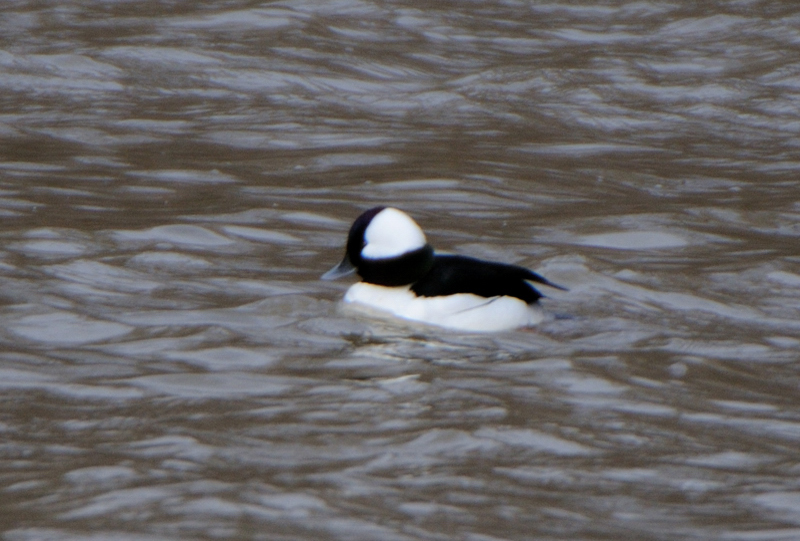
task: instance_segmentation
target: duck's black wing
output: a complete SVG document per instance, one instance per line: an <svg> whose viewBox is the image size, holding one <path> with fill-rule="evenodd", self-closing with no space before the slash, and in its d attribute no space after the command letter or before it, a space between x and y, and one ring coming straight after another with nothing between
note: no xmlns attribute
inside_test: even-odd
<svg viewBox="0 0 800 541"><path fill-rule="evenodd" d="M550 282L543 277L524 267L485 261L464 256L452 255L435 255L432 269L418 281L412 285L411 290L418 295L428 297L464 293L470 293L488 298L496 296L510 296L518 298L529 304L533 304L543 296L530 282L537 282L554 288L565 290L562 286Z"/></svg>

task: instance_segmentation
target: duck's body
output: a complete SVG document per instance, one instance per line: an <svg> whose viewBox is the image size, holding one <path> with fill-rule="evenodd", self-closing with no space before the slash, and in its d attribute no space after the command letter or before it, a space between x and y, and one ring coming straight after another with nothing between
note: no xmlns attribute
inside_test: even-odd
<svg viewBox="0 0 800 541"><path fill-rule="evenodd" d="M516 298L504 296L488 298L466 293L454 294L445 296L423 297L417 296L408 286L392 287L380 286L363 282L359 282L350 287L344 297L344 302L352 303L387 314L404 319L451 329L473 332L494 332L535 325L543 320L544 314L538 306L531 306Z"/></svg>
<svg viewBox="0 0 800 541"><path fill-rule="evenodd" d="M537 302L543 296L531 285L531 281L563 289L524 267L484 261L463 256L434 254L421 229L410 217L395 208L377 207L362 214L354 223L349 233L346 254L342 262L322 277L331 280L356 270L363 281L350 287L343 301L405 319L452 329L476 332L499 331L534 325L542 321L545 317Z"/></svg>

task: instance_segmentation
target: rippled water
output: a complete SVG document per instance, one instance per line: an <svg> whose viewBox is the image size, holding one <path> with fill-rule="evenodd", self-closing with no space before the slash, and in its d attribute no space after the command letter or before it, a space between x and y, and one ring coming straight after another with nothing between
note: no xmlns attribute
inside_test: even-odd
<svg viewBox="0 0 800 541"><path fill-rule="evenodd" d="M344 539L348 540L697 539L768 541L800 539L800 188L800 58L800 12L789 2L446 2L433 5L410 2L33 2L8 2L0 19L0 389L0 510L4 539ZM439 249L529 266L571 289L546 298L545 308L561 316L533 330L478 336L359 318L336 307L348 283L319 282L318 276L339 260L350 220L375 204L394 204L413 214Z"/></svg>

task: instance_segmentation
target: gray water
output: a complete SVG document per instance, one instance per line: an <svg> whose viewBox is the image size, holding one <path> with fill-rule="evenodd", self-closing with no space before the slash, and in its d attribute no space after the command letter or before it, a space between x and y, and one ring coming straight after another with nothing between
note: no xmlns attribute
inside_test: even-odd
<svg viewBox="0 0 800 541"><path fill-rule="evenodd" d="M800 10L791 2L358 2L67 2L20 0L4 3L0 25L0 525L7 541L82 539L447 540L686 540L775 541L800 539L800 54ZM318 277L340 259L348 225L362 210L382 203L410 212L441 250L529 266L570 290L548 292L543 306L557 317L535 329L475 336L373 320L342 312L337 306L349 282L321 282Z"/></svg>

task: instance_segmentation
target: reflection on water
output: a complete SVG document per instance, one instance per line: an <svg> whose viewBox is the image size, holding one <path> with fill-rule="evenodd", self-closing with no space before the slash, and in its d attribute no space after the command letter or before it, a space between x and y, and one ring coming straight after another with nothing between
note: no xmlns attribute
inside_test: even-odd
<svg viewBox="0 0 800 541"><path fill-rule="evenodd" d="M0 499L8 540L216 538L303 539L669 539L786 540L800 538L798 355L800 348L800 201L796 180L799 119L796 9L756 2L714 6L642 2L596 6L577 3L387 4L348 1L324 4L310 2L165 4L96 2L62 6L22 1L7 6L0 21L0 212L2 455ZM439 249L529 266L570 287L543 302L558 317L536 329L479 337L361 318L336 309L347 284L320 282L317 277L339 259L348 225L364 208L393 204L413 214Z"/></svg>

